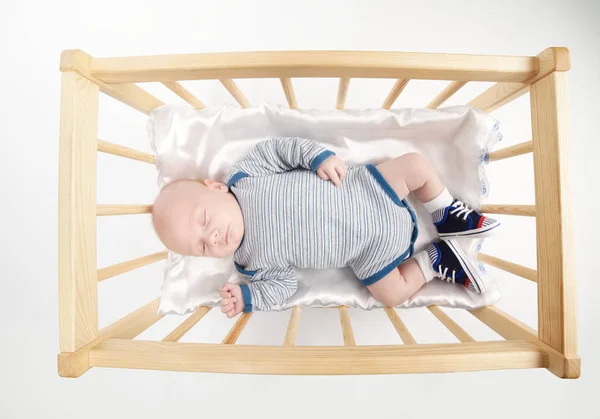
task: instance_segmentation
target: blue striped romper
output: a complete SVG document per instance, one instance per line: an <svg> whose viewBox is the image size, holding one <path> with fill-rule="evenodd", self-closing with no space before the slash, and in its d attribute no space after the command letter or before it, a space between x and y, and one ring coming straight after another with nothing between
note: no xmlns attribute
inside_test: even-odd
<svg viewBox="0 0 600 419"><path fill-rule="evenodd" d="M374 165L350 166L344 179L338 188L332 182L322 180L315 172L321 163L334 153L318 143L308 139L284 137L271 139L260 143L235 165L227 183L241 207L245 225L245 233L241 244L234 255L235 265L239 272L249 277L248 283L241 286L244 299L244 312L256 310L267 311L291 297L297 290L294 268L331 268L350 267L363 285L371 285L389 273L412 254L417 232L416 216L406 201L400 199Z"/></svg>

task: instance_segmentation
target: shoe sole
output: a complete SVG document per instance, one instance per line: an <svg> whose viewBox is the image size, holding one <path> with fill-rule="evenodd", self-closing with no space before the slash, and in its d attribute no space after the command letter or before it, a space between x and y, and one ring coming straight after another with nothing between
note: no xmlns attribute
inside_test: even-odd
<svg viewBox="0 0 600 419"><path fill-rule="evenodd" d="M502 224L498 222L498 223L482 228L470 230L464 232L444 233L438 233L440 238L463 238L467 237L472 238L483 238L492 236L495 232L494 230Z"/></svg>
<svg viewBox="0 0 600 419"><path fill-rule="evenodd" d="M460 246L453 240L451 239L446 241L446 242L450 248L458 258L459 262L476 288L477 288L476 292L481 293L485 292L487 288L477 268L470 263L467 256Z"/></svg>

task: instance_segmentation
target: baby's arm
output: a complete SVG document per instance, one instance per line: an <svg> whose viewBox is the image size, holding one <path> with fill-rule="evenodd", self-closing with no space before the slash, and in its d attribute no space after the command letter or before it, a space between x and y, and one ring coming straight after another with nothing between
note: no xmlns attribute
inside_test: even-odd
<svg viewBox="0 0 600 419"><path fill-rule="evenodd" d="M270 311L274 306L282 303L293 295L297 289L297 281L292 267L286 268L273 268L260 271L254 275L249 283L240 285L228 283L221 289L222 305L222 312L229 317L233 317L241 312L264 311Z"/></svg>
<svg viewBox="0 0 600 419"><path fill-rule="evenodd" d="M312 140L296 137L282 137L271 139L258 144L239 162L235 166L235 172L241 172L250 176L256 176L281 173L300 168L315 171L323 180L330 180L337 185L346 172L346 168L342 161L323 145Z"/></svg>

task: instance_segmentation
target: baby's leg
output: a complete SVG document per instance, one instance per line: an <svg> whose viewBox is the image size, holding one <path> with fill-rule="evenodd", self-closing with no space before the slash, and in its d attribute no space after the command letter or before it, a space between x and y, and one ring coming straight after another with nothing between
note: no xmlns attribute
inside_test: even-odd
<svg viewBox="0 0 600 419"><path fill-rule="evenodd" d="M411 258L399 266L380 280L371 285L367 286L374 298L386 306L390 307L394 307L404 302L414 294L424 285L426 281L422 271L415 259Z"/></svg>
<svg viewBox="0 0 600 419"><path fill-rule="evenodd" d="M404 199L411 191L423 204L425 209L430 213L441 238L466 237L484 237L490 235L500 224L497 220L484 216L480 213L473 210L461 201L455 200L443 184L436 171L428 160L418 153L409 153L378 165L377 168L381 174L400 198Z"/></svg>
<svg viewBox="0 0 600 419"><path fill-rule="evenodd" d="M430 201L437 197L445 188L436 171L428 160L420 154L416 153L409 153L377 165L377 168L401 199L404 199L411 191L423 203Z"/></svg>

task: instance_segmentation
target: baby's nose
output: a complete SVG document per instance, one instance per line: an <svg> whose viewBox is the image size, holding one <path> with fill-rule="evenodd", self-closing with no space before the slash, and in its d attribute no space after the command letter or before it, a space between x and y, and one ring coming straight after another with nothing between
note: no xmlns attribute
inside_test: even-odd
<svg viewBox="0 0 600 419"><path fill-rule="evenodd" d="M213 245L217 245L219 241L219 237L218 230L215 229L212 235L212 241Z"/></svg>

